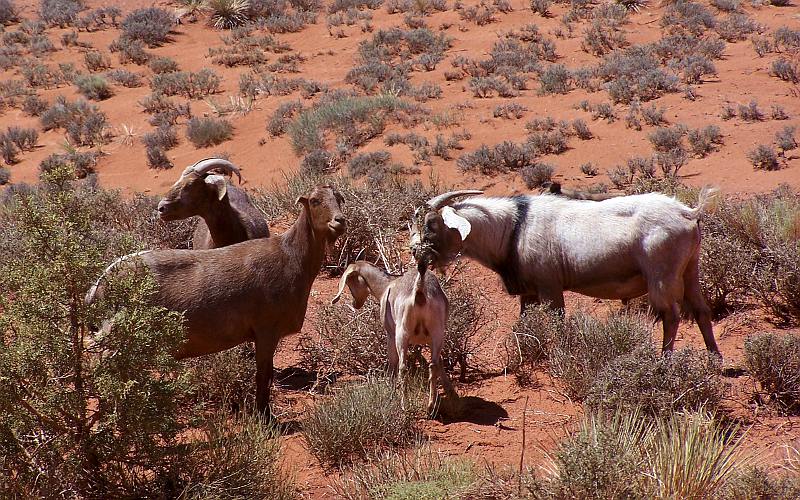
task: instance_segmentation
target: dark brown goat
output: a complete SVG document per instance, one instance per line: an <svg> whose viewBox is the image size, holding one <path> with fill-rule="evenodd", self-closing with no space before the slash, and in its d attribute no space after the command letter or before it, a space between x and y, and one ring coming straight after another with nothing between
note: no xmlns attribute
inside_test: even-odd
<svg viewBox="0 0 800 500"><path fill-rule="evenodd" d="M330 186L318 186L309 196L297 198L302 208L297 220L287 232L277 236L252 240L216 249L202 250L171 250L149 251L121 258L107 269L107 273L117 268L129 268L138 262L147 266L158 286L153 303L184 314L187 339L175 356L179 358L196 357L225 350L247 341L255 341L257 366L256 403L258 411L266 414L269 410L269 394L273 373L273 355L280 339L300 331L304 321L311 287L321 267L327 247L345 232L346 223L341 210L342 196ZM103 293L103 276L87 294L86 301L90 303Z"/></svg>
<svg viewBox="0 0 800 500"><path fill-rule="evenodd" d="M219 158L209 158L200 161L186 168L176 183L158 204L158 211L161 219L167 221L183 219L193 216L200 216L202 220L196 228L193 237L193 249L206 249L217 248L253 239L269 237L269 229L264 217L252 203L246 192L227 181L225 176L213 172L221 172L229 176L235 173L241 182L240 170L230 162Z"/></svg>

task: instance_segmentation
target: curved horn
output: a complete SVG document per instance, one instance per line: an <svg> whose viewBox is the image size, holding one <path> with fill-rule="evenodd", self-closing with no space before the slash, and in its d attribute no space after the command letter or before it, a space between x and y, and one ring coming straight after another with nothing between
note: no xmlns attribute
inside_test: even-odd
<svg viewBox="0 0 800 500"><path fill-rule="evenodd" d="M228 161L220 158L208 158L199 161L191 167L193 171L201 175L205 174L213 169L219 170L229 175L236 174L241 184L241 177L240 170L235 165Z"/></svg>
<svg viewBox="0 0 800 500"><path fill-rule="evenodd" d="M447 204L456 197L483 194L483 191L479 190L459 190L445 193L437 196L431 199L426 203L429 208L435 210Z"/></svg>
<svg viewBox="0 0 800 500"><path fill-rule="evenodd" d="M340 279L340 281L337 294L331 299L331 304L336 304L340 299L343 293L347 280L352 273L358 271L358 267L351 263L345 271Z"/></svg>

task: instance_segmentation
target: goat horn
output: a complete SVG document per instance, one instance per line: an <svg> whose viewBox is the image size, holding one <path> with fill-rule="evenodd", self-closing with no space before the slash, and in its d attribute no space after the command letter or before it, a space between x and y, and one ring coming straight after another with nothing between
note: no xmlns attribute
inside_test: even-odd
<svg viewBox="0 0 800 500"><path fill-rule="evenodd" d="M331 299L331 304L336 304L340 299L343 293L347 280L352 273L357 271L356 265L350 264L343 274L340 281L337 294Z"/></svg>
<svg viewBox="0 0 800 500"><path fill-rule="evenodd" d="M429 208L433 210L436 210L447 204L456 197L483 194L483 191L477 190L459 190L445 193L437 196L431 199L426 203Z"/></svg>
<svg viewBox="0 0 800 500"><path fill-rule="evenodd" d="M205 174L210 171L216 169L221 171L229 175L236 174L241 184L241 177L240 170L235 165L228 161L220 158L208 158L199 161L190 168L195 172L201 175Z"/></svg>

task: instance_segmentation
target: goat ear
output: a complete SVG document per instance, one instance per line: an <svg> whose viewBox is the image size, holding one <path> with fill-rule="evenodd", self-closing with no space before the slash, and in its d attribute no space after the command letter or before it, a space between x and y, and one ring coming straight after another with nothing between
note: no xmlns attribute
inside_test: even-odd
<svg viewBox="0 0 800 500"><path fill-rule="evenodd" d="M441 213L444 224L451 229L456 229L460 234L462 241L471 233L471 225L469 221L456 213L452 207L447 206L442 209Z"/></svg>
<svg viewBox="0 0 800 500"><path fill-rule="evenodd" d="M227 190L227 183L225 177L221 175L209 175L205 177L205 183L215 187L217 191L217 196L218 200L222 200L226 196Z"/></svg>
<svg viewBox="0 0 800 500"><path fill-rule="evenodd" d="M301 204L305 206L306 208L309 206L309 202L307 197L303 196L299 196L296 200L296 204Z"/></svg>

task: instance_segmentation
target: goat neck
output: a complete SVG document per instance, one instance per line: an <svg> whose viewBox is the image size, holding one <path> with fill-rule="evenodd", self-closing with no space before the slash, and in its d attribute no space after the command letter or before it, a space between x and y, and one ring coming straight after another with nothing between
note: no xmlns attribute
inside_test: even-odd
<svg viewBox="0 0 800 500"><path fill-rule="evenodd" d="M295 262L300 263L305 277L312 281L318 274L325 256L326 249L328 242L325 236L315 233L307 207L302 206L297 219L287 232L281 235L281 246L286 254L294 257Z"/></svg>
<svg viewBox="0 0 800 500"><path fill-rule="evenodd" d="M246 228L242 224L240 216L230 204L230 196L226 196L211 208L201 215L207 226L215 248L217 248L237 243L248 239Z"/></svg>
<svg viewBox="0 0 800 500"><path fill-rule="evenodd" d="M459 215L467 219L470 223L472 228L468 237L464 240L461 253L480 262L490 268L495 270L507 260L515 244L527 213L526 197L515 197L513 198L478 198L453 205Z"/></svg>

